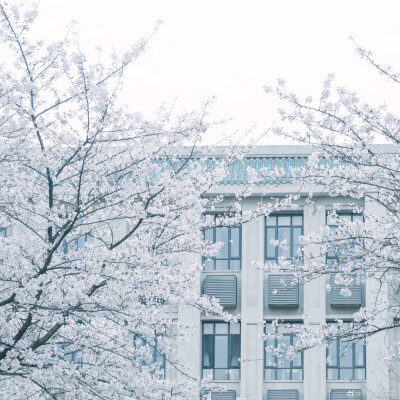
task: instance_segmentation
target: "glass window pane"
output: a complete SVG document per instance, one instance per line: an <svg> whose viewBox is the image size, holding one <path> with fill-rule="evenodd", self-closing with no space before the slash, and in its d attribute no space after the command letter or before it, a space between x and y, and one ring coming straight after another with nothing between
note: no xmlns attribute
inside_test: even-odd
<svg viewBox="0 0 400 400"><path fill-rule="evenodd" d="M265 370L265 380L275 380L275 371L277 370L273 369L270 368Z"/></svg>
<svg viewBox="0 0 400 400"><path fill-rule="evenodd" d="M214 268L214 260L204 260L204 270L213 270Z"/></svg>
<svg viewBox="0 0 400 400"><path fill-rule="evenodd" d="M213 338L215 338L211 335L206 335L204 336L203 337L203 368L212 368L213 366L213 355L214 351L213 346Z"/></svg>
<svg viewBox="0 0 400 400"><path fill-rule="evenodd" d="M227 270L229 269L229 265L228 260L217 260L219 259L215 260L215 269L218 270Z"/></svg>
<svg viewBox="0 0 400 400"><path fill-rule="evenodd" d="M281 226L290 226L291 224L291 217L289 216L278 216L278 225Z"/></svg>
<svg viewBox="0 0 400 400"><path fill-rule="evenodd" d="M290 247L291 243L290 236L290 228L288 227L278 227L278 239L280 243L278 247L278 257L282 256L287 258L290 257ZM285 241L284 245L280 242L282 242Z"/></svg>
<svg viewBox="0 0 400 400"><path fill-rule="evenodd" d="M327 224L330 225L334 225L336 224L336 220L333 216L332 214L328 214L327 217Z"/></svg>
<svg viewBox="0 0 400 400"><path fill-rule="evenodd" d="M299 238L302 234L302 228L293 228L293 252L292 256L294 257L301 256L301 252L299 255L298 250L300 249Z"/></svg>
<svg viewBox="0 0 400 400"><path fill-rule="evenodd" d="M232 368L237 368L239 367L240 349L240 335L232 335L231 338L231 345L230 354L229 367Z"/></svg>
<svg viewBox="0 0 400 400"><path fill-rule="evenodd" d="M230 257L235 258L241 257L240 256L240 228L238 227L232 227L231 230L231 244L230 242L231 250Z"/></svg>
<svg viewBox="0 0 400 400"><path fill-rule="evenodd" d="M233 270L240 270L241 268L241 264L240 260L230 260L229 263L230 268L228 269Z"/></svg>
<svg viewBox="0 0 400 400"><path fill-rule="evenodd" d="M204 323L203 326L203 334L213 334L214 332L213 333L213 328L214 324L212 323Z"/></svg>
<svg viewBox="0 0 400 400"><path fill-rule="evenodd" d="M340 214L339 217L340 220L346 220L351 221L352 217L352 214Z"/></svg>
<svg viewBox="0 0 400 400"><path fill-rule="evenodd" d="M267 228L266 231L266 257L269 258L275 258L276 256L276 247L271 244L271 239L276 240L276 229L274 228Z"/></svg>
<svg viewBox="0 0 400 400"><path fill-rule="evenodd" d="M268 333L274 333L275 331L275 327L270 323L272 322L267 322L265 326L265 332Z"/></svg>
<svg viewBox="0 0 400 400"><path fill-rule="evenodd" d="M230 333L233 334L240 334L240 323L231 323L230 326Z"/></svg>
<svg viewBox="0 0 400 400"><path fill-rule="evenodd" d="M215 362L214 364L215 368L227 368L228 366L228 337L226 336L215 336Z"/></svg>
<svg viewBox="0 0 400 400"><path fill-rule="evenodd" d="M85 245L86 240L86 236L83 236L75 240L76 248L76 250L82 249Z"/></svg>
<svg viewBox="0 0 400 400"><path fill-rule="evenodd" d="M361 379L365 379L365 369L363 368L356 368L354 371L354 379L361 380Z"/></svg>
<svg viewBox="0 0 400 400"><path fill-rule="evenodd" d="M266 367L271 367L275 368L275 364L276 362L275 358L273 354L273 351L266 351L265 354L265 363Z"/></svg>
<svg viewBox="0 0 400 400"><path fill-rule="evenodd" d="M239 380L240 378L240 369L232 369L228 371L229 373L229 380Z"/></svg>
<svg viewBox="0 0 400 400"><path fill-rule="evenodd" d="M228 334L228 323L215 323L215 333L218 334Z"/></svg>
<svg viewBox="0 0 400 400"><path fill-rule="evenodd" d="M211 377L212 380L213 377L213 370L211 369L203 369L203 378L210 377Z"/></svg>
<svg viewBox="0 0 400 400"><path fill-rule="evenodd" d="M302 226L303 224L303 217L300 215L296 215L292 216L292 225L298 225Z"/></svg>
<svg viewBox="0 0 400 400"><path fill-rule="evenodd" d="M228 370L226 369L215 369L214 371L215 380L227 380L228 378Z"/></svg>
<svg viewBox="0 0 400 400"><path fill-rule="evenodd" d="M290 380L290 369L278 369L277 372L277 380Z"/></svg>
<svg viewBox="0 0 400 400"><path fill-rule="evenodd" d="M303 379L302 374L302 369L292 369L292 380L301 380Z"/></svg>
<svg viewBox="0 0 400 400"><path fill-rule="evenodd" d="M352 367L353 365L353 350L352 343L341 343L340 348L340 366L343 367Z"/></svg>
<svg viewBox="0 0 400 400"><path fill-rule="evenodd" d="M355 365L358 366L363 366L365 365L364 356L364 346L362 342L360 341L359 341L355 343Z"/></svg>
<svg viewBox="0 0 400 400"><path fill-rule="evenodd" d="M362 215L357 214L353 215L353 221L360 220L358 221L362 221L364 220L363 215Z"/></svg>
<svg viewBox="0 0 400 400"><path fill-rule="evenodd" d="M302 353L300 352L298 352L292 361L293 368L294 367L301 367L302 365Z"/></svg>
<svg viewBox="0 0 400 400"><path fill-rule="evenodd" d="M266 225L269 226L275 226L276 224L276 216L270 216L266 218Z"/></svg>
<svg viewBox="0 0 400 400"><path fill-rule="evenodd" d="M337 346L336 342L329 347L327 349L328 365L331 366L336 366L338 365L337 350Z"/></svg>
<svg viewBox="0 0 400 400"><path fill-rule="evenodd" d="M345 369L341 368L343 369L340 369L340 375L339 379L344 380L349 380L353 379L353 369L349 368Z"/></svg>
<svg viewBox="0 0 400 400"><path fill-rule="evenodd" d="M338 380L338 369L334 368L328 368L327 371L327 379L330 380Z"/></svg>
<svg viewBox="0 0 400 400"><path fill-rule="evenodd" d="M228 258L228 227L219 227L217 228L216 229L216 243L218 243L223 242L224 244L220 250L218 255L217 258Z"/></svg>
<svg viewBox="0 0 400 400"><path fill-rule="evenodd" d="M209 241L212 245L213 241L213 229L206 229L204 233L204 236L205 240Z"/></svg>

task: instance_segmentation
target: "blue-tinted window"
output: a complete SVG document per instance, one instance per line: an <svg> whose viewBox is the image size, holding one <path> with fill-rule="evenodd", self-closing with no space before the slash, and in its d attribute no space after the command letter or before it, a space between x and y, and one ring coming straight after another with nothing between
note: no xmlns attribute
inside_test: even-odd
<svg viewBox="0 0 400 400"><path fill-rule="evenodd" d="M331 251L326 254L327 264L330 270L337 269L341 269L343 266L343 262L341 259L340 254L334 251ZM337 214L339 220L347 220L353 222L357 220L363 221L364 220L362 215L350 212L346 213L341 212ZM332 231L336 230L338 227L336 219L332 219L327 212L327 224ZM343 255L345 255L346 251L344 246L343 250Z"/></svg>
<svg viewBox="0 0 400 400"><path fill-rule="evenodd" d="M268 260L276 260L280 257L291 258L300 258L301 256L300 250L301 248L299 241L300 236L303 235L303 215L283 215L279 214L277 215L272 215L266 218L265 237L266 241L265 246L265 258ZM274 246L271 242L272 240L286 243L279 246Z"/></svg>
<svg viewBox="0 0 400 400"><path fill-rule="evenodd" d="M234 324L222 322L204 322L202 328L202 359L203 377L211 376L213 380L240 380L240 353L241 349L240 344L240 324Z"/></svg>
<svg viewBox="0 0 400 400"><path fill-rule="evenodd" d="M361 380L365 379L366 367L366 348L361 340L355 341L345 338L338 339L334 339L333 343L327 348L327 380ZM343 329L347 329L349 324L342 324Z"/></svg>
<svg viewBox="0 0 400 400"><path fill-rule="evenodd" d="M166 363L165 356L160 347L158 340L159 335L156 335L155 339L149 340L145 340L142 336L138 335L134 335L134 346L137 350L145 346L147 347L147 351L150 355L151 359L149 363L146 359L140 359L140 365L143 366L151 364L155 366L155 370L159 370L161 378L165 378L165 367Z"/></svg>
<svg viewBox="0 0 400 400"><path fill-rule="evenodd" d="M271 338L267 338L264 344L265 345L264 368L264 380L303 380L303 352L297 352L293 360L288 360L286 357L286 352L289 346L295 346L298 339L297 334L290 332L290 328L282 327L273 327L271 323L267 323L265 329L265 333L278 334L277 337ZM274 349L282 346L284 353L281 357L274 356ZM295 326L295 323L290 324Z"/></svg>
<svg viewBox="0 0 400 400"><path fill-rule="evenodd" d="M63 351L62 359L70 363L76 367L77 368L81 368L83 364L83 361L82 352L78 350L74 350L72 345L68 343L62 343L57 346Z"/></svg>
<svg viewBox="0 0 400 400"><path fill-rule="evenodd" d="M0 237L6 237L6 228L4 227L0 227Z"/></svg>
<svg viewBox="0 0 400 400"><path fill-rule="evenodd" d="M213 244L222 242L223 244L219 251L218 255L214 257L205 257L203 260L205 270L241 270L241 226L230 226L228 227L216 227L205 230L204 237L210 244ZM218 219L218 216L214 217Z"/></svg>
<svg viewBox="0 0 400 400"><path fill-rule="evenodd" d="M84 235L70 242L67 242L66 239L63 243L62 250L65 254L66 253L71 249L77 251L85 247L85 245L87 241L87 235Z"/></svg>

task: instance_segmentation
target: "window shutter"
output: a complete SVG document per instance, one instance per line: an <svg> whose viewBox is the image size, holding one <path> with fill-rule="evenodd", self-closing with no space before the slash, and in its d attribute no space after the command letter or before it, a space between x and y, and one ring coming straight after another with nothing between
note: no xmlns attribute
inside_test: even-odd
<svg viewBox="0 0 400 400"><path fill-rule="evenodd" d="M268 280L268 305L271 307L299 307L299 284L297 280L294 275L269 275ZM296 279L296 285L291 283Z"/></svg>
<svg viewBox="0 0 400 400"><path fill-rule="evenodd" d="M236 391L233 390L229 390L224 392L211 391L211 396L211 400L235 400L236 398ZM203 398L207 399L207 395L210 391L204 391L202 399Z"/></svg>
<svg viewBox="0 0 400 400"><path fill-rule="evenodd" d="M297 389L284 389L280 390L268 390L267 393L267 400L298 400L298 396L299 394Z"/></svg>
<svg viewBox="0 0 400 400"><path fill-rule="evenodd" d="M362 285L355 283L352 285L346 286L348 285L337 285L335 282L335 274L330 274L330 284L331 288L330 293L330 303L332 307L352 307L361 306L362 294ZM348 288L351 292L351 296L344 296L340 293L343 288ZM354 277L357 275L347 275L347 277Z"/></svg>
<svg viewBox="0 0 400 400"><path fill-rule="evenodd" d="M219 299L221 305L225 307L237 307L237 279L235 275L207 275L204 281L204 293L210 297L214 297Z"/></svg>
<svg viewBox="0 0 400 400"><path fill-rule="evenodd" d="M363 400L362 391L361 389L332 389L330 393L330 400L350 400L348 399L357 400Z"/></svg>

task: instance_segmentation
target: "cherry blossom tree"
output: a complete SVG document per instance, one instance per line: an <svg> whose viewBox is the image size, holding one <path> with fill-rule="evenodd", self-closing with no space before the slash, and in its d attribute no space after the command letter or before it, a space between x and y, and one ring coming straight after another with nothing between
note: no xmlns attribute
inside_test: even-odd
<svg viewBox="0 0 400 400"><path fill-rule="evenodd" d="M319 330L311 332L304 326L300 328L293 327L301 339L294 348L289 349L289 357L293 357L295 352L317 345L328 345L338 338L347 338L351 340L373 340L374 335L391 332L400 325L399 269L400 209L400 118L387 105L373 106L361 101L357 94L342 87L333 88L334 75L329 75L325 82L320 97L315 100L310 97L303 99L287 90L284 80L279 80L275 89L266 88L267 93L273 91L284 104L280 112L283 123L274 132L309 146L310 155L307 166L296 170L293 179L299 186L299 191L305 194L307 203L312 205L314 213L320 213L319 198L332 196L333 207L320 231L305 235L302 239L302 251L303 261L300 265L289 260L282 260L275 266L265 266L266 269L276 268L292 271L303 283L328 274L335 274L334 285L341 287L342 296L351 296L352 284L368 284L367 303L353 314L353 323L346 324L339 320L337 325L328 326L324 321ZM356 52L379 73L394 85L400 84L400 75L389 66L382 65L375 60L371 52L356 45ZM391 369L399 359L399 344L394 340L387 361ZM351 219L339 218L345 208L359 217ZM327 254L336 255L327 263ZM333 289L327 284L327 291Z"/></svg>
<svg viewBox="0 0 400 400"><path fill-rule="evenodd" d="M162 108L154 121L149 121L117 103L125 69L145 50L147 40L142 40L121 56L113 56L110 65L90 64L73 39L47 44L29 41L29 28L36 16L36 9L29 10L0 2L0 33L2 50L10 57L0 67L0 373L1 397L11 399L182 399L195 398L201 389L199 380L189 375L176 350L187 336L187 327L171 316L175 307L192 307L231 320L215 300L199 294L198 279L202 266L201 256L214 255L220 246L203 242L203 229L216 223L228 225L252 217L241 215L239 201L246 193L237 193L230 205L230 216L216 220L202 215L223 199L207 197L207 192L224 177L230 164L243 154L243 149L229 148L219 160L202 157L213 149L197 147L206 128L207 103L198 111L175 117ZM166 379L163 370L164 362L179 379ZM269 212L277 208L277 204L260 208L259 213Z"/></svg>

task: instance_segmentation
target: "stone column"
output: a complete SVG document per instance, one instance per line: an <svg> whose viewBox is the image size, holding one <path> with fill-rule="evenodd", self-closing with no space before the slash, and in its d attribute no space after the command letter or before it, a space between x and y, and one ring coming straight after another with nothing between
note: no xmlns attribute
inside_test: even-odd
<svg viewBox="0 0 400 400"><path fill-rule="evenodd" d="M366 350L366 364L367 392L372 394L389 393L389 370L384 358L388 356L388 346L386 332L381 332L368 339ZM366 284L366 308L374 309L376 307L375 302L379 308L388 293L388 283L382 284L373 278L368 278ZM372 199L366 199L365 204L365 210L373 213L378 216L383 216L387 210ZM385 311L380 314L377 324L384 325L388 317L387 312Z"/></svg>
<svg viewBox="0 0 400 400"><path fill-rule="evenodd" d="M304 352L304 399L325 399L326 395L326 349L323 347L315 347ZM326 300L325 275L306 284L304 288L304 312L311 317L305 321L308 329L313 330L318 329L319 325L326 320ZM319 214L315 215L310 214L311 205L304 205L304 234L306 235L312 232L318 232L321 225L325 224L326 214L324 206L321 206L321 210ZM311 247L305 251L319 250Z"/></svg>
<svg viewBox="0 0 400 400"><path fill-rule="evenodd" d="M243 361L241 365L241 396L250 400L262 400L263 376L263 342L261 338L263 331L261 322L263 317L263 271L257 269L250 264L254 261L258 261L263 262L264 224L264 218L260 217L242 226L242 290L241 313L242 317L241 322L241 357Z"/></svg>
<svg viewBox="0 0 400 400"><path fill-rule="evenodd" d="M179 306L178 309L177 316L180 323L188 324L191 330L189 340L184 344L178 345L178 354L182 359L183 363L188 369L186 372L191 375L196 377L201 378L201 348L202 350L201 341L202 338L201 333L201 323L200 312L198 309L189 306L185 307ZM201 278L199 275L198 279L198 283L193 290L197 290L200 296L201 286ZM177 375L178 382L182 377L175 370L170 372L170 377L173 378Z"/></svg>

